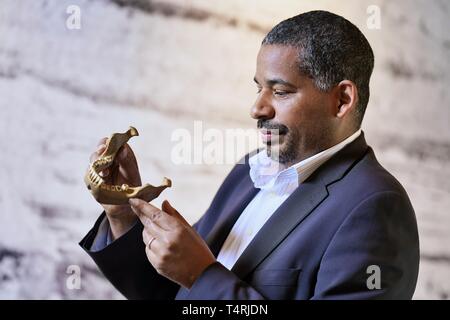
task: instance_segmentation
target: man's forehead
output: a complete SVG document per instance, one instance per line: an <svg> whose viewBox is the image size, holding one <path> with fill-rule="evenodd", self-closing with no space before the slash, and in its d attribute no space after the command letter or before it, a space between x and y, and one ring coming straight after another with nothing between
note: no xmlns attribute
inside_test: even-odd
<svg viewBox="0 0 450 320"><path fill-rule="evenodd" d="M260 49L257 57L258 63L262 63L277 66L286 66L290 67L297 64L298 58L298 49L292 46L282 45L263 45Z"/></svg>
<svg viewBox="0 0 450 320"><path fill-rule="evenodd" d="M257 59L257 65L255 77L255 80L259 83L263 81L266 82L272 79L281 79L287 82L299 82L301 77L298 67L298 50L292 46L276 45L263 45L260 49Z"/></svg>

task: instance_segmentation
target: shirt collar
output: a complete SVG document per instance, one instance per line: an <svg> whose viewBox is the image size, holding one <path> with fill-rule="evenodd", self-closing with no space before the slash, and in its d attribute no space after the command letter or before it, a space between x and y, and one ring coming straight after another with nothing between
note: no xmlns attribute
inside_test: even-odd
<svg viewBox="0 0 450 320"><path fill-rule="evenodd" d="M281 195L286 194L290 194L320 166L348 144L354 141L361 133L361 128L350 136L336 145L299 162L283 170L281 165L267 156L266 148L249 159L250 172L249 173L255 188L272 192Z"/></svg>

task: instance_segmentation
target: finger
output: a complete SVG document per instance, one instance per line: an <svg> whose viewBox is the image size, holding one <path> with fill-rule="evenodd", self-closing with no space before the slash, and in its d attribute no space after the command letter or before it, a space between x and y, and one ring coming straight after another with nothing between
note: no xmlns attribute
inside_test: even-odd
<svg viewBox="0 0 450 320"><path fill-rule="evenodd" d="M108 139L109 138L105 137L101 139L100 139L98 143L97 142L97 146L99 146L103 144L106 145L108 140Z"/></svg>
<svg viewBox="0 0 450 320"><path fill-rule="evenodd" d="M148 242L145 247L145 252L146 250L147 257L151 257L151 262L152 264L160 259L161 252L163 252L164 248L164 246L160 240L161 239L156 238L152 241L150 246L149 242L153 238L150 238Z"/></svg>
<svg viewBox="0 0 450 320"><path fill-rule="evenodd" d="M106 150L106 144L101 144L97 147L96 152L96 153L101 154Z"/></svg>
<svg viewBox="0 0 450 320"><path fill-rule="evenodd" d="M129 199L129 203L132 210L137 216L145 228L150 228L152 224L157 222L153 222L151 217L158 215L160 210L157 208L151 205L140 199L132 198L133 199ZM145 206L148 205L150 206Z"/></svg>
<svg viewBox="0 0 450 320"><path fill-rule="evenodd" d="M146 250L149 250L153 252L153 254L157 255L157 256L161 254L161 251L162 253L164 249L164 245L163 243L160 239L156 238L150 237L145 245L146 246Z"/></svg>
<svg viewBox="0 0 450 320"><path fill-rule="evenodd" d="M138 216L140 220L144 226L144 229L148 236L151 237L157 238L164 242L167 242L167 238L169 230L164 229L154 222L151 221L150 218L144 215L140 215L142 216Z"/></svg>
<svg viewBox="0 0 450 320"><path fill-rule="evenodd" d="M132 149L127 142L119 149L118 155L117 153L118 160L125 160L129 161L130 160L134 160L135 162L136 158L135 155Z"/></svg>
<svg viewBox="0 0 450 320"><path fill-rule="evenodd" d="M106 150L106 145L105 143L101 143L97 145L97 148L95 152L91 154L90 159L90 163L91 163L98 159L102 153Z"/></svg>
<svg viewBox="0 0 450 320"><path fill-rule="evenodd" d="M147 246L145 248L145 252L147 256L147 258L154 268L157 269L159 260L159 256L157 253L153 252L153 247L152 250ZM153 246L153 242L152 245Z"/></svg>
<svg viewBox="0 0 450 320"><path fill-rule="evenodd" d="M154 237L150 235L146 230L146 228L144 228L142 232L142 237L144 245L148 245L149 241Z"/></svg>
<svg viewBox="0 0 450 320"><path fill-rule="evenodd" d="M144 229L142 233L143 241L144 245L147 247L151 248L152 250L155 249L155 243L157 239L157 238L153 236L148 232ZM150 244L151 241L151 246Z"/></svg>
<svg viewBox="0 0 450 320"><path fill-rule="evenodd" d="M151 215L157 214L160 210L152 205L148 206L145 205L149 204L142 200L134 198L133 198L128 201L133 211L138 217L144 226L147 227L151 225L152 223L150 216Z"/></svg>
<svg viewBox="0 0 450 320"><path fill-rule="evenodd" d="M143 240L145 245L148 245L149 241L153 238L158 238L158 236L154 231L149 229L150 228L145 227L143 230L142 234Z"/></svg>
<svg viewBox="0 0 450 320"><path fill-rule="evenodd" d="M100 157L100 155L97 151L93 153L90 156L89 160L91 164L95 161Z"/></svg>
<svg viewBox="0 0 450 320"><path fill-rule="evenodd" d="M115 162L119 167L119 172L125 180L130 182L132 186L137 186L142 185L136 158L131 148L128 144L126 144L120 148L116 157Z"/></svg>
<svg viewBox="0 0 450 320"><path fill-rule="evenodd" d="M95 161L100 157L101 153L95 152L91 154L89 158L90 164L91 164Z"/></svg>
<svg viewBox="0 0 450 320"><path fill-rule="evenodd" d="M182 223L185 225L190 227L190 225L178 211L174 208L172 206L169 202L168 200L164 200L162 204L162 210L164 211L173 217L177 219Z"/></svg>
<svg viewBox="0 0 450 320"><path fill-rule="evenodd" d="M106 149L106 145L104 144L100 144L102 145L99 145L96 151L90 157L90 162L91 164L99 158L103 154ZM98 173L101 177L105 178L109 176L110 172L109 168L107 168Z"/></svg>
<svg viewBox="0 0 450 320"><path fill-rule="evenodd" d="M117 153L115 160L118 164L121 163L137 163L136 157L133 151L130 146L126 143L121 147Z"/></svg>
<svg viewBox="0 0 450 320"><path fill-rule="evenodd" d="M117 172L120 177L124 179L130 186L135 187L141 186L142 184L139 172L137 168L137 165L134 165L130 163L131 164L121 164L118 168Z"/></svg>
<svg viewBox="0 0 450 320"><path fill-rule="evenodd" d="M150 221L166 231L174 229L180 223L177 219L173 217L149 203L137 198L134 198L129 200L132 209L144 224L148 224L145 218L150 219Z"/></svg>
<svg viewBox="0 0 450 320"><path fill-rule="evenodd" d="M147 244L149 240L149 236L145 229L145 227L142 232L142 238L144 245L148 245Z"/></svg>
<svg viewBox="0 0 450 320"><path fill-rule="evenodd" d="M106 149L106 145L104 144L100 144L102 145L99 145L96 152L98 156L97 158L101 157L101 156L104 152ZM111 171L107 168L98 173L100 176L104 178L109 176L110 172Z"/></svg>

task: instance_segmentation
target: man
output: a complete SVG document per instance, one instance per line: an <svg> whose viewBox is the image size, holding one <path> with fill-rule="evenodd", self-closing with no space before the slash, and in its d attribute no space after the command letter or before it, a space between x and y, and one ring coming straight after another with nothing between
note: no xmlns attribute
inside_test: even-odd
<svg viewBox="0 0 450 320"><path fill-rule="evenodd" d="M323 11L312 11L288 19L275 26L264 39L258 55L255 79L258 95L251 113L262 133L268 148L246 158L245 164L236 165L222 184L207 211L192 228L167 201L163 202L161 210L140 200L130 200L130 206L103 205L104 211L93 228L80 244L87 251L114 286L128 298L143 299L410 299L414 292L418 273L419 247L415 214L407 195L400 183L378 163L372 149L366 144L361 124L369 98L369 81L375 61L371 47L358 28L342 17ZM114 169L104 174L116 184L139 185L141 181L133 153L127 144L121 151ZM268 175L262 163L278 163L281 169ZM92 157L92 162L105 148L104 139Z"/></svg>

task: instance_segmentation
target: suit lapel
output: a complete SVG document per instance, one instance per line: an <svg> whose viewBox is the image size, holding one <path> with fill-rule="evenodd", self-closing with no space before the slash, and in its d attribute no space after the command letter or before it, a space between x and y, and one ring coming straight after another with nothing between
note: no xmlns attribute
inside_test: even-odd
<svg viewBox="0 0 450 320"><path fill-rule="evenodd" d="M310 213L326 198L328 194L324 185L313 183L303 183L296 190L274 213L264 225L244 251L231 270L242 279L252 270L283 241L286 236Z"/></svg>
<svg viewBox="0 0 450 320"><path fill-rule="evenodd" d="M212 253L217 257L218 254L222 246L236 221L240 215L253 198L258 193L259 189L254 188L253 183L248 174L235 189L230 197L231 201L231 205L224 208L224 211L206 238L206 241L210 248Z"/></svg>
<svg viewBox="0 0 450 320"><path fill-rule="evenodd" d="M328 195L328 191L327 186L340 179L350 170L352 166L362 158L368 149L363 132L356 140L345 147L323 165L294 191L294 192L274 213L264 225L244 251L231 270L238 276L243 279L254 269L288 236L290 232L302 222ZM237 218L244 208L237 213ZM226 236L230 230L227 230Z"/></svg>

